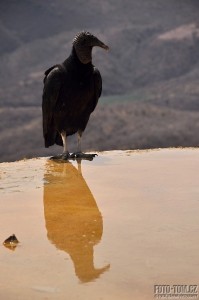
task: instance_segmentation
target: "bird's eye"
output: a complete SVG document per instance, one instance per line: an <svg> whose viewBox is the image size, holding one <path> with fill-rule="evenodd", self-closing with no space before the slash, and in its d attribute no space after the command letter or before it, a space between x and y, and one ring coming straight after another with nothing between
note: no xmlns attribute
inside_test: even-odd
<svg viewBox="0 0 199 300"><path fill-rule="evenodd" d="M85 44L86 43L86 39L85 38L82 40L82 44Z"/></svg>

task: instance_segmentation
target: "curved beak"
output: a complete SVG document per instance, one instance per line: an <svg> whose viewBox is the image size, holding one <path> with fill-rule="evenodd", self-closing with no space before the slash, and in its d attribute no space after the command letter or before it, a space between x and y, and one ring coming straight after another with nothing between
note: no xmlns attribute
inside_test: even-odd
<svg viewBox="0 0 199 300"><path fill-rule="evenodd" d="M109 49L109 47L99 40L98 43L98 45L96 45L108 51Z"/></svg>
<svg viewBox="0 0 199 300"><path fill-rule="evenodd" d="M109 50L109 47L107 45L103 44L101 47L107 51Z"/></svg>

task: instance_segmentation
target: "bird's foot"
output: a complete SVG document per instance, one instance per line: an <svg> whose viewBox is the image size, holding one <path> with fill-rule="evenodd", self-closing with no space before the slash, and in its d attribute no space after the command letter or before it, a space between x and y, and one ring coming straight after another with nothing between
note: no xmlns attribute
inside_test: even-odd
<svg viewBox="0 0 199 300"><path fill-rule="evenodd" d="M70 157L70 156L69 152L64 152L64 153L54 156L53 156L49 159L54 160L62 160L60 161L64 160L65 161L69 159Z"/></svg>
<svg viewBox="0 0 199 300"><path fill-rule="evenodd" d="M83 159L92 161L97 154L88 154L80 152L74 152L76 153L72 153L70 156L70 159Z"/></svg>

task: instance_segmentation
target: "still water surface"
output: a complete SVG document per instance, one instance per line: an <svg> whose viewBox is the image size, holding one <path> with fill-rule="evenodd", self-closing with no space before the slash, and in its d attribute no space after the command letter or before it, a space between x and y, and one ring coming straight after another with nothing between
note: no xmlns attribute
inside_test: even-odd
<svg viewBox="0 0 199 300"><path fill-rule="evenodd" d="M0 164L0 239L1 243L0 250L0 299L149 299L154 299L154 284L199 284L199 241L198 237L199 227L199 149L169 149L165 150L130 152L117 151L101 153L91 162L87 161L64 163L51 161L45 158ZM6 248L1 244L13 232L21 243L14 249Z"/></svg>

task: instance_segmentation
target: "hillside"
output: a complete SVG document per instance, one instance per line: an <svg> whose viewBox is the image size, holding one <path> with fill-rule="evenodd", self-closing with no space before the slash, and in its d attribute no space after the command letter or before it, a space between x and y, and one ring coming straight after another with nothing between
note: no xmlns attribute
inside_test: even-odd
<svg viewBox="0 0 199 300"><path fill-rule="evenodd" d="M82 29L86 29L94 33L110 46L110 53L105 53L99 49L93 50L93 63L100 68L103 79L103 96L102 103L97 109L89 125L84 142L84 148L97 150L158 147L177 146L197 146L199 142L197 135L198 130L199 90L198 82L199 78L199 27L198 18L199 4L197 0L160 0L156 1L148 0L87 1L75 0L69 5L67 1L47 1L43 2L36 0L21 1L12 0L0 2L0 36L1 40L0 51L1 66L0 71L0 113L1 117L0 128L0 141L3 146L0 150L0 161L17 159L26 156L50 154L59 150L43 149L41 126L41 100L43 72L52 65L63 61L70 53L72 40L75 34ZM120 105L125 113L122 116Z"/></svg>

